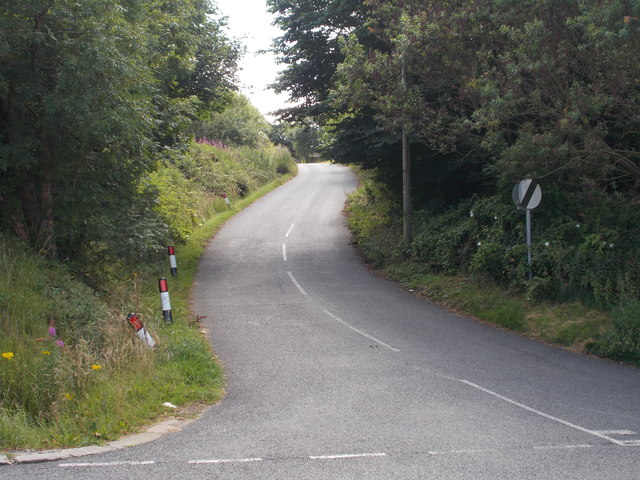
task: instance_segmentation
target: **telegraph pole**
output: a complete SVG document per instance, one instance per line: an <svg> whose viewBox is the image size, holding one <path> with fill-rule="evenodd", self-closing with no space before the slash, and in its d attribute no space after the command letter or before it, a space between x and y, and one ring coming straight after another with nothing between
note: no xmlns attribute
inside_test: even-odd
<svg viewBox="0 0 640 480"><path fill-rule="evenodd" d="M403 115L402 126L402 160L403 182L403 236L405 248L410 248L412 241L412 218L411 195L410 172L410 148L408 140L405 114ZM404 54L402 60L402 67L401 76L402 86L405 93L407 88L406 81ZM406 102L406 94L404 99Z"/></svg>

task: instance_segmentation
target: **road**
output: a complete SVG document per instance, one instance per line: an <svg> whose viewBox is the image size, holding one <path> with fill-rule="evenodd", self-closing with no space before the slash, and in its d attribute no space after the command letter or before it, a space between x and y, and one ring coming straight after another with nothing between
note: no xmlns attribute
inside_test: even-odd
<svg viewBox="0 0 640 480"><path fill-rule="evenodd" d="M124 479L128 478L217 479L564 479L640 479L640 370L564 351L448 313L371 274L352 246L342 213L345 196L356 186L353 174L342 165L301 165L299 176L238 214L215 236L202 260L193 296L194 310L205 319L213 348L224 365L228 381L226 398L182 431L144 445L106 454L38 465L16 465L0 468L2 478Z"/></svg>

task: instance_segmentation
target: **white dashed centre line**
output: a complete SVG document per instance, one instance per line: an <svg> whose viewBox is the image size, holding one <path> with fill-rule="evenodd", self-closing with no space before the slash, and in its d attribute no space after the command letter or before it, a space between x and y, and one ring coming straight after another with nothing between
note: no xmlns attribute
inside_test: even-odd
<svg viewBox="0 0 640 480"><path fill-rule="evenodd" d="M283 261L286 262L287 262L287 258L286 245L284 242L282 245L282 251Z"/></svg>
<svg viewBox="0 0 640 480"><path fill-rule="evenodd" d="M384 342L351 325L347 322L336 316L327 310L323 310L325 314L326 314L335 320L351 330L368 339L386 348L395 352L399 352L401 351Z"/></svg>
<svg viewBox="0 0 640 480"><path fill-rule="evenodd" d="M308 295L307 293L301 286L294 277L291 271L287 271L287 273L292 282L298 289L302 294L306 296Z"/></svg>
<svg viewBox="0 0 640 480"><path fill-rule="evenodd" d="M285 235L285 238L288 238L292 231L295 225L295 223L293 223L290 227Z"/></svg>

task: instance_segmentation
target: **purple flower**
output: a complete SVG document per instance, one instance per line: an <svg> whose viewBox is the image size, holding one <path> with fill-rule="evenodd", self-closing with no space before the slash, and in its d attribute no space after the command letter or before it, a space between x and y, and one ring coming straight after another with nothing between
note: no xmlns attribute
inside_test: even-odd
<svg viewBox="0 0 640 480"><path fill-rule="evenodd" d="M64 347L64 342L61 340L59 340L55 343L57 343L58 347Z"/></svg>
<svg viewBox="0 0 640 480"><path fill-rule="evenodd" d="M48 330L49 335L53 337L56 337L56 328L54 326L50 326Z"/></svg>

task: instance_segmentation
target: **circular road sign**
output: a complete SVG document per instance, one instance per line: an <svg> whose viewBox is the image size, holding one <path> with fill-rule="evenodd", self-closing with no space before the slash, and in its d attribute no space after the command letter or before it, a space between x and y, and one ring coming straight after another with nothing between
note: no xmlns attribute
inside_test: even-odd
<svg viewBox="0 0 640 480"><path fill-rule="evenodd" d="M512 199L517 208L524 210L530 210L536 208L540 203L542 196L541 188L536 179L525 179L515 186L512 192Z"/></svg>

